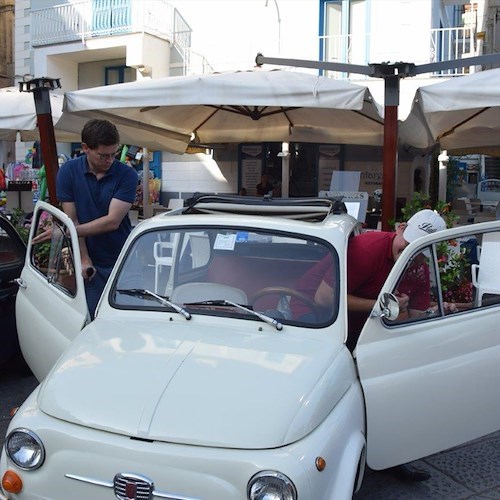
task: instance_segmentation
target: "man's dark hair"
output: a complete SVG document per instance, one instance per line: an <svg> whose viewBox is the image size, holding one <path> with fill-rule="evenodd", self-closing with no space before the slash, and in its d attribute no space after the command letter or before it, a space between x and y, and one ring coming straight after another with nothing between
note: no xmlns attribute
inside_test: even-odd
<svg viewBox="0 0 500 500"><path fill-rule="evenodd" d="M84 143L91 149L95 149L100 145L109 146L120 143L119 133L115 125L111 122L107 120L97 119L88 120L82 129L81 136L82 143Z"/></svg>

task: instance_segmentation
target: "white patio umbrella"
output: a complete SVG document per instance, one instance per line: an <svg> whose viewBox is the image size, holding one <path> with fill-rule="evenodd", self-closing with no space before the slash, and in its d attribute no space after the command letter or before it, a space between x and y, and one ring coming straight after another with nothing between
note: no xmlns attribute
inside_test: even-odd
<svg viewBox="0 0 500 500"><path fill-rule="evenodd" d="M150 144L152 137L160 143L163 134L163 149L178 152L185 149L192 138L195 143L208 144L230 142L312 142L378 145L383 144L383 121L380 110L366 87L321 76L280 70L256 70L250 71L152 79L68 92L65 96L63 120L59 123L64 127L64 115L68 112L72 115L107 118L115 122L117 126L126 125L136 129L136 144L159 150Z"/></svg>
<svg viewBox="0 0 500 500"><path fill-rule="evenodd" d="M34 97L31 92L20 92L17 87L0 88L0 140L4 140L29 142L39 140L39 134L37 126L37 117ZM69 114L63 115L62 111L64 99L63 95L50 92L51 112L56 142L81 142L81 131L88 117ZM162 130L160 137L147 127L140 130L126 121L117 119L118 123L124 121L118 125L122 142L137 144L139 139L145 134L147 135L146 145L155 149L165 141L164 137L167 133ZM177 141L177 150L183 152L191 137L173 133Z"/></svg>
<svg viewBox="0 0 500 500"><path fill-rule="evenodd" d="M419 88L416 92L411 112L399 126L400 140L405 144L419 148L429 148L438 143L443 150L466 150L470 152L479 152L500 146L500 69L493 69L454 78L443 82Z"/></svg>
<svg viewBox="0 0 500 500"><path fill-rule="evenodd" d="M17 87L0 88L0 140L14 141L18 139L26 142L39 140L37 124L37 117L34 98L33 94L28 92L20 92ZM50 99L53 122L55 125L62 115L63 95L60 94L50 93ZM56 139L60 142L80 142L80 135L60 129L56 131Z"/></svg>

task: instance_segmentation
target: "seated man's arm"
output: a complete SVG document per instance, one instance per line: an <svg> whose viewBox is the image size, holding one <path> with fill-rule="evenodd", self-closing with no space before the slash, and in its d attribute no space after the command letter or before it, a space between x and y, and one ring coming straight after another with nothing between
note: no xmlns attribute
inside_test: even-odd
<svg viewBox="0 0 500 500"><path fill-rule="evenodd" d="M316 291L314 297L314 301L321 307L325 307L333 306L333 299L334 295L333 292L333 288L323 280Z"/></svg>

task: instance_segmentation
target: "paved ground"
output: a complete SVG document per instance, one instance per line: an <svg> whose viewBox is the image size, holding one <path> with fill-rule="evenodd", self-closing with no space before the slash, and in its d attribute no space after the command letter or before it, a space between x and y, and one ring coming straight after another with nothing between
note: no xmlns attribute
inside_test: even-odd
<svg viewBox="0 0 500 500"><path fill-rule="evenodd" d="M473 500L500 499L500 431L453 449L426 458L413 463L420 468L429 471L432 476L428 481L413 484L403 483L389 475L381 472L367 471L361 490L354 498L358 500L414 500L427 499L460 500L464 499Z"/></svg>
<svg viewBox="0 0 500 500"><path fill-rule="evenodd" d="M402 482L385 473L367 470L361 491L355 495L354 500L421 500L425 499L442 500L500 500L500 431L467 444L442 453L430 456L413 464L432 473L431 479L425 482L410 484ZM0 366L0 446L2 446L10 417L9 409L20 404L36 386L37 382L21 363Z"/></svg>

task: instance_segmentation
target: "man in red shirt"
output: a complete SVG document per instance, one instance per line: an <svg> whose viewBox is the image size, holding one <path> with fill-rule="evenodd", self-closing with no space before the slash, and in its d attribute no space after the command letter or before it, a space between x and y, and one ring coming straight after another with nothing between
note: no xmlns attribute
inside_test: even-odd
<svg viewBox="0 0 500 500"><path fill-rule="evenodd" d="M426 209L418 212L405 223L399 225L395 233L374 231L361 234L354 237L349 242L347 258L347 299L349 319L349 331L347 345L350 350L354 349L360 332L367 318L374 306L381 289L395 262L408 244L418 238L446 228L446 223L436 212ZM408 311L411 317L411 312L425 310L429 304L429 269L425 263L419 263L417 268L419 272L418 280L403 279L398 286L399 290L398 297L400 312ZM408 481L423 481L429 479L430 475L426 471L410 468L405 464L386 470L400 479ZM314 299L320 305L327 308L333 297L333 290L327 273L315 292Z"/></svg>
<svg viewBox="0 0 500 500"><path fill-rule="evenodd" d="M355 237L349 242L347 262L347 295L349 315L349 337L348 346L353 349L357 341L357 337L374 305L382 287L394 264L408 244L418 238L446 228L446 222L435 212L427 208L418 212L405 223L399 225L395 233L385 232L367 232ZM409 312L410 316L429 307L429 280L428 269L425 265L426 272L423 281L403 282L398 296L400 312Z"/></svg>

